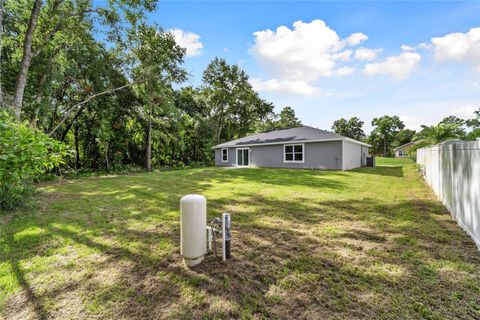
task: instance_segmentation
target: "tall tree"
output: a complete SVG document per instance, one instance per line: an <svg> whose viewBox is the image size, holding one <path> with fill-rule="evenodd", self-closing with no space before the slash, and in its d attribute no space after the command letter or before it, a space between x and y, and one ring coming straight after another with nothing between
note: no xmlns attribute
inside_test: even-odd
<svg viewBox="0 0 480 320"><path fill-rule="evenodd" d="M466 124L471 130L471 132L469 132L466 138L468 140L475 140L480 138L480 108L474 112L474 118L466 120Z"/></svg>
<svg viewBox="0 0 480 320"><path fill-rule="evenodd" d="M248 82L248 75L237 66L217 61L210 78L201 87L175 91L173 84L182 81L186 76L177 57L182 49L174 45L173 38L163 41L163 47L156 42L157 33L165 39L165 33L157 29L149 33L143 30L146 12L153 9L155 0L119 0L98 2L89 0L42 0L31 44L31 59L25 79L20 115L24 120L30 120L31 125L70 146L77 152L69 161L70 168L93 170L107 170L131 164L145 166L150 170L154 164L174 166L198 162L208 164L212 159L211 146L219 139L230 140L259 130L265 123L275 120L272 104L260 98ZM17 89L16 83L24 54L24 45L34 0L4 1L1 40L1 91L11 106ZM168 72L176 68L181 69L175 76ZM219 113L219 105L227 107Z"/></svg>
<svg viewBox="0 0 480 320"><path fill-rule="evenodd" d="M460 139L464 139L466 135L466 130L464 129L464 125L467 124L465 120L456 116L448 116L440 121L441 124L445 124L450 125L456 127L455 133L458 138Z"/></svg>
<svg viewBox="0 0 480 320"><path fill-rule="evenodd" d="M31 61L32 57L32 44L34 33L36 28L39 15L42 4L42 0L35 0L33 6L24 40L23 47L23 53L17 77L14 100L15 116L19 119L21 115L23 100L24 93L27 80L27 76Z"/></svg>
<svg viewBox="0 0 480 320"><path fill-rule="evenodd" d="M216 142L220 142L223 133L226 140L235 138L235 134L243 134L253 129L256 120L264 116L272 110L273 106L261 100L250 84L246 72L236 65L229 65L225 60L216 57L209 64L203 74L204 94L210 107L209 117L211 118ZM225 128L230 130L225 132Z"/></svg>
<svg viewBox="0 0 480 320"><path fill-rule="evenodd" d="M131 71L132 80L137 83L134 88L142 103L142 111L144 119L147 123L146 136L146 158L145 163L147 171L151 171L152 165L152 134L154 122L158 120L156 117L156 109L165 104L166 100L170 98L167 94L172 83L179 83L186 80L186 72L181 66L186 50L177 45L172 34L165 32L159 28L141 24L137 30L131 33L129 38L131 50L129 54L129 58L132 66Z"/></svg>
<svg viewBox="0 0 480 320"><path fill-rule="evenodd" d="M3 42L2 44L3 28L3 24L4 4L4 0L0 0L0 61L2 60L2 50ZM1 61L0 63L0 108L2 107L3 103L3 99L2 80L2 68Z"/></svg>
<svg viewBox="0 0 480 320"><path fill-rule="evenodd" d="M459 138L458 132L458 128L459 124L452 124L438 123L440 124L430 126L422 125L422 130L415 135L415 140L421 141L422 145L432 145L436 144L450 140L457 139Z"/></svg>
<svg viewBox="0 0 480 320"><path fill-rule="evenodd" d="M15 87L12 91L15 114L19 117L25 106L25 98L31 98L36 102L41 100L41 90L37 91L35 95L25 95L25 91L31 91L48 87L48 82L56 81L49 78L48 70L51 66L55 66L53 59L71 50L70 43L64 43L72 40L73 32L76 28L81 34L87 30L91 37L94 32L103 34L103 43L108 43L111 48L125 48L126 31L135 26L144 18L146 12L155 10L157 0L130 0L99 2L86 0L17 0L15 1L7 1L5 5L11 10L7 16L11 16L14 21L8 25L14 30L10 30L10 39L24 39L21 44L16 40L11 41L10 48L16 51L18 47L21 52L16 52L8 56L20 66L15 68ZM36 56L38 62L37 66L42 75L30 75ZM26 8L31 8L28 18L24 19L26 14ZM55 49L44 54L41 59L40 55L49 50ZM76 39L78 43L82 44L82 39ZM71 61L59 60L63 63ZM33 2L33 8L29 7ZM99 28L93 29L94 25ZM38 80L37 89L35 84ZM28 28L23 28L24 24Z"/></svg>
<svg viewBox="0 0 480 320"><path fill-rule="evenodd" d="M385 116L373 119L371 125L375 127L370 136L370 140L372 143L376 143L380 141L383 147L383 156L391 155L391 144L397 132L405 127L403 123L398 116L389 116L385 115Z"/></svg>
<svg viewBox="0 0 480 320"><path fill-rule="evenodd" d="M393 146L399 146L407 143L412 141L416 132L415 130L407 129L401 129L403 130L399 130L395 137L394 141Z"/></svg>
<svg viewBox="0 0 480 320"><path fill-rule="evenodd" d="M357 140L361 141L365 138L365 134L363 130L363 126L364 122L357 117L353 117L348 120L342 118L334 122L332 128L334 132L347 137Z"/></svg>
<svg viewBox="0 0 480 320"><path fill-rule="evenodd" d="M295 112L293 108L289 106L285 106L281 111L278 116L278 120L275 124L275 128L280 129L296 127L298 127L302 125L301 121L297 118Z"/></svg>

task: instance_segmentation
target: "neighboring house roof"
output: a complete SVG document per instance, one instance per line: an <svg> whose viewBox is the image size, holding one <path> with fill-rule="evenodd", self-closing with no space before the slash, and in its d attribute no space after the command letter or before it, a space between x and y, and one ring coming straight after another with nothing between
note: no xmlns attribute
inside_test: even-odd
<svg viewBox="0 0 480 320"><path fill-rule="evenodd" d="M335 141L344 140L370 147L368 144L352 139L343 136L336 133L306 126L292 128L275 130L256 134L231 141L216 145L212 148L238 147L243 146L267 145L276 144L308 142Z"/></svg>
<svg viewBox="0 0 480 320"><path fill-rule="evenodd" d="M421 141L412 141L410 142L409 142L405 144L399 146L394 149L394 151L401 149L405 147L407 147L411 145L415 145L419 143Z"/></svg>

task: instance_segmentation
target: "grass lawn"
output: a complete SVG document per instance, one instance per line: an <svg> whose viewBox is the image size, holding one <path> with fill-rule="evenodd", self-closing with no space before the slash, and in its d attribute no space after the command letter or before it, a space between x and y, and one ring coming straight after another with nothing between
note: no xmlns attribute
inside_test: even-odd
<svg viewBox="0 0 480 320"><path fill-rule="evenodd" d="M99 177L43 184L36 209L0 215L0 315L7 319L177 319L220 318L343 319L347 318L414 319L480 319L480 253L420 178L410 160L378 159L376 168L363 168L347 172L273 169L233 169L211 168L144 174ZM179 199L187 193L201 193L207 197L209 219L228 211L232 216L233 224L232 259L225 263L209 255L202 264L191 270L184 268L179 253Z"/></svg>

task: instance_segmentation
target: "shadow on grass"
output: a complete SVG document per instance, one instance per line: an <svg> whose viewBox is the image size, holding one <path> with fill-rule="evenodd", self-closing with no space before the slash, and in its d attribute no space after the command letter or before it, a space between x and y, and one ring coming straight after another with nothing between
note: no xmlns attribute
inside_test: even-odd
<svg viewBox="0 0 480 320"><path fill-rule="evenodd" d="M302 187L336 189L341 189L345 187L345 183L334 179L347 175L341 171L329 171L302 169L286 169L270 168L266 169L262 168L237 168L235 169L222 169L217 172L216 178L220 180L222 183L238 179L277 186L284 186L293 187L297 186Z"/></svg>
<svg viewBox="0 0 480 320"><path fill-rule="evenodd" d="M455 299L451 292L458 292L463 296L475 296L478 288L469 284L480 279L480 259L475 247L454 223L442 218L447 212L438 202L420 199L398 200L392 203L380 198L320 200L309 198L300 192L286 199L279 199L243 189L209 200L209 212L231 211L233 221L233 259L224 263L209 254L203 264L193 269L183 267L179 253L178 215L178 203L181 195L192 192L205 193L216 183L252 181L283 186L298 186L314 188L320 192L330 189L340 192L349 186L330 179L331 175L346 175L342 172L321 172L253 169L211 171L207 169L196 175L186 171L180 176L164 174L145 181L145 177L128 177L129 181L113 178L114 185L95 180L88 185L93 191L80 200L82 212L71 215L54 213L50 216L28 217L47 231L47 235L31 235L28 239L16 239L12 236L27 227L19 223L12 225L7 235L2 232L0 239L10 248L4 253L39 317L48 316L44 301L55 301L62 288L40 294L29 286L19 261L49 254L39 249L53 238L93 249L108 258L94 265L97 276L111 269L119 269L119 276L113 280L82 278L80 285L65 284L64 290L74 290L86 301L94 300L96 304L109 308L107 313L98 315L86 313L86 317L137 319L181 318L371 318L469 317L475 314L475 301ZM431 264L436 261L455 266L464 264L469 272L454 270L445 275ZM110 197L118 197L118 205L107 210L103 206L91 211L84 208L89 202L108 205ZM162 240L173 244L160 257L151 254ZM129 207L134 211L154 202L155 208L132 216ZM144 245L134 252L124 244L139 243ZM151 228L137 231L134 226L143 223ZM103 243L96 241L98 237L111 241ZM15 253L17 246L26 249ZM73 272L66 267L64 273ZM127 195L135 196L128 201Z"/></svg>
<svg viewBox="0 0 480 320"><path fill-rule="evenodd" d="M382 176L403 177L404 175L403 170L403 166L389 166L379 165L375 167L365 167L353 170L356 172L370 174L378 175Z"/></svg>
<svg viewBox="0 0 480 320"><path fill-rule="evenodd" d="M37 295L34 291L26 277L25 273L20 265L20 263L15 254L12 255L9 255L9 260L13 274L23 290L26 298L33 308L35 314L35 318L38 319L44 320L48 319L48 314L44 307L43 297ZM7 234L5 240L8 245L10 250L15 249L15 242L13 238L12 234Z"/></svg>

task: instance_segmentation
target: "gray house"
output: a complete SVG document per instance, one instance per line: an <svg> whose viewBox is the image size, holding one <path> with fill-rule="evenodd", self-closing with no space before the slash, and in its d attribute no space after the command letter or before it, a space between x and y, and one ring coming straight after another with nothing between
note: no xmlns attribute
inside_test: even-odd
<svg viewBox="0 0 480 320"><path fill-rule="evenodd" d="M332 132L322 130L307 126L294 128L270 131L249 136L214 146L215 152L215 162L216 166L235 167L247 166L293 168L326 169L348 170L365 165L370 145Z"/></svg>

